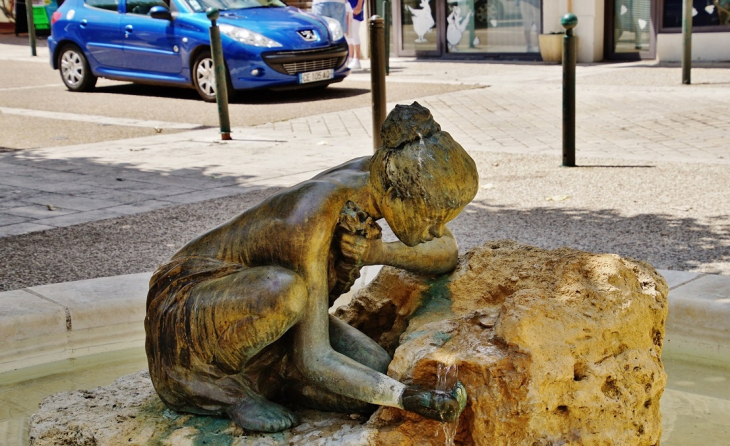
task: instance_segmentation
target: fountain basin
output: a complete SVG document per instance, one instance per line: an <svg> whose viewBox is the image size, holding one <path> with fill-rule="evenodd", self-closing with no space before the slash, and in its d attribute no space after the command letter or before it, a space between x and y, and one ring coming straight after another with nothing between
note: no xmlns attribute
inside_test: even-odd
<svg viewBox="0 0 730 446"><path fill-rule="evenodd" d="M132 275L38 287L25 290L0 293L3 304L9 303L0 313L0 331L4 340L0 345L0 368L0 397L3 409L0 413L0 444L27 444L27 420L43 397L56 392L107 384L117 377L145 367L143 312L149 274ZM662 422L662 444L691 444L699 438L706 444L719 444L730 435L730 423L725 415L730 409L730 351L730 277L661 270L670 288L669 299L670 306L663 357L668 377L667 389L661 400ZM373 277L375 270L362 274L366 280Z"/></svg>

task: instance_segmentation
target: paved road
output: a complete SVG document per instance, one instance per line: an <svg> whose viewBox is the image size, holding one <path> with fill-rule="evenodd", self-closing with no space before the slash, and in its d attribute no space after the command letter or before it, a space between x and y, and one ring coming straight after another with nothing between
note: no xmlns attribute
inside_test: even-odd
<svg viewBox="0 0 730 446"><path fill-rule="evenodd" d="M218 126L217 105L201 101L194 90L142 85L100 79L92 93L75 93L68 91L62 83L58 72L50 69L47 47L39 46L37 58L30 57L26 38L0 35L0 111L4 114L0 124L0 134L5 135L0 145L7 150L62 146L178 132L182 130ZM358 80L347 79L322 91L268 92L263 93L249 92L239 94L229 107L232 126L251 126L316 114L369 106L371 100L369 76ZM390 100L404 100L474 87L467 85L441 83L401 83L389 89Z"/></svg>
<svg viewBox="0 0 730 446"><path fill-rule="evenodd" d="M234 122L234 141L221 143L203 112L212 106L176 90L150 97L136 86L110 83L101 93L77 94L65 91L44 60L32 60L23 46L0 43L0 76L7 76L11 90L0 90L0 125L4 139L38 148L0 153L0 258L6 261L0 279L6 289L56 281L147 271L198 231L222 221L218 208L225 207L229 217L251 201L222 198L275 186L287 186L342 161L371 153L371 128L367 71L356 73L322 98L281 98L232 105L245 118ZM438 122L477 159L484 188L456 224L464 248L491 238L510 238L548 248L563 245L642 258L663 269L730 274L730 113L730 64L698 65L693 71L694 86L681 86L678 65L661 66L650 62L588 65L578 67L577 169L560 169L561 137L560 66L530 63L455 62L394 59L388 82L390 105L415 99L431 109ZM54 132L68 127L79 129L66 140L54 140ZM21 77L7 75L17 65L27 72ZM21 133L10 121L29 125ZM108 252L100 252L97 243L107 245ZM114 134L125 131L137 133L125 137ZM196 207L194 222L187 218Z"/></svg>

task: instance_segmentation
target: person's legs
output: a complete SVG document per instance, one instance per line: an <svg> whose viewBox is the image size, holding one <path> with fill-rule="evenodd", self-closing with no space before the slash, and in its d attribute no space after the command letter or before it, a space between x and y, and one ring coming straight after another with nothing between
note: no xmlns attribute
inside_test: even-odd
<svg viewBox="0 0 730 446"><path fill-rule="evenodd" d="M160 361L150 360L150 369L157 390L163 400L174 410L203 414L226 414L244 429L274 432L296 425L297 418L291 411L266 399L258 393L257 383L259 377L250 375L246 371L248 361L286 333L300 319L306 300L306 287L302 279L292 271L279 267L257 267L242 270L203 281L186 291L181 290L174 298L177 305L151 313L159 315L159 329L163 332L171 330L176 333L173 345L148 346L148 352L173 349L177 352ZM148 344L155 344L155 339L148 334ZM187 283L195 283L195 277L188 276Z"/></svg>
<svg viewBox="0 0 730 446"><path fill-rule="evenodd" d="M540 26L540 9L524 1L520 3L520 8L523 21L523 27L526 46L526 52L534 51L538 46L536 41ZM537 28L535 32L535 38L533 38L533 27ZM535 41L535 45L533 45L533 41Z"/></svg>
<svg viewBox="0 0 730 446"><path fill-rule="evenodd" d="M359 29L362 22L358 20L354 19L351 22L351 26L348 35L348 41L350 44L350 53L351 61L348 67L353 70L357 70L361 69L360 58L360 46Z"/></svg>

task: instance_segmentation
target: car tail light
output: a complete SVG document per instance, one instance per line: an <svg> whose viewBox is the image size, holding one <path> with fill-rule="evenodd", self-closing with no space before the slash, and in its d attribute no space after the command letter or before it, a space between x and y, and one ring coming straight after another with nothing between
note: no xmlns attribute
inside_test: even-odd
<svg viewBox="0 0 730 446"><path fill-rule="evenodd" d="M62 16L60 11L55 11L52 15L51 21L51 25L52 25L62 17L60 16Z"/></svg>

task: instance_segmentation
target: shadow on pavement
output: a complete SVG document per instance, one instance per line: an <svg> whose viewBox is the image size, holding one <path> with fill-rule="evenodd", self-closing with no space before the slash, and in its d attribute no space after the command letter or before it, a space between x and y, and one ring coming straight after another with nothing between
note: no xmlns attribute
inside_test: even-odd
<svg viewBox="0 0 730 446"><path fill-rule="evenodd" d="M722 216L723 224L711 227L695 218L664 214L649 213L626 217L613 209L547 208L517 209L491 205L484 201L474 201L479 207L471 206L452 223L452 231L456 234L462 251L489 240L509 239L543 248L553 249L566 246L595 253L611 253L646 261L656 268L685 271L697 271L700 267L730 261L730 226L727 222L728 215ZM705 267L705 272L728 274L719 270L708 271Z"/></svg>
<svg viewBox="0 0 730 446"><path fill-rule="evenodd" d="M730 259L730 215L717 215L713 226L694 217L664 213L649 213L627 216L614 209L591 209L563 206L518 208L506 205L493 205L487 200L475 200L458 218L449 224L459 243L461 252L490 240L509 239L530 245L551 249L565 246L597 253L613 253L646 261L658 269L728 273L726 266ZM0 273L0 291L53 283L151 271L195 236L226 221L245 209L259 203L278 188L248 191L244 193L60 228L0 238L0 257L4 261ZM140 195L162 193L166 189L184 188L186 182L204 181L221 186L235 186L235 177L212 178L199 169L185 168L152 175L127 164L103 164L90 159L72 159L63 167L58 160L40 162L28 167L48 168L48 182L53 182L53 174L63 170L89 173L89 185L85 193L96 194L102 189L109 189L107 200L114 201L114 193L129 193L117 190L137 183L139 189L131 188ZM54 193L60 197L83 194L83 192Z"/></svg>
<svg viewBox="0 0 730 446"><path fill-rule="evenodd" d="M369 89L353 88L343 88L336 84L325 88L319 88L300 90L280 91L254 90L245 90L237 91L235 97L229 102L233 104L278 104L312 102L324 100L355 97L370 93ZM134 96L157 97L190 100L203 102L193 88L158 86L130 83L118 85L98 86L91 93L108 93Z"/></svg>

